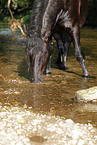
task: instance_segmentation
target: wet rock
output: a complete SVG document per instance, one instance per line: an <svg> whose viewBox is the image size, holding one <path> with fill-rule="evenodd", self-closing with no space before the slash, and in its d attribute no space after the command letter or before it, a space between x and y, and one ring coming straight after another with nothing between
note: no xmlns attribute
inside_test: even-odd
<svg viewBox="0 0 97 145"><path fill-rule="evenodd" d="M91 104L89 103L84 103L86 104L82 105L75 110L81 112L86 112L97 113L97 105L92 103Z"/></svg>
<svg viewBox="0 0 97 145"><path fill-rule="evenodd" d="M82 90L77 91L75 94L75 98L79 101L83 100L84 101L95 101L96 103L97 99L97 87L96 86L88 89Z"/></svg>
<svg viewBox="0 0 97 145"><path fill-rule="evenodd" d="M10 145L8 144L15 145L56 145L97 145L97 129L93 127L90 123L88 124L84 124L76 123L72 120L70 119L66 119L62 117L56 116L50 114L46 114L34 113L34 112L29 109L31 108L26 109L21 107L15 106L17 107L4 106L0 105L0 145Z"/></svg>

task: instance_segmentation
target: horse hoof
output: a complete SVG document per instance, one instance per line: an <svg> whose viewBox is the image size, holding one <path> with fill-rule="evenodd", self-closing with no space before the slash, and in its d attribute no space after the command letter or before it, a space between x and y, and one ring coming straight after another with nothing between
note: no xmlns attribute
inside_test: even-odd
<svg viewBox="0 0 97 145"><path fill-rule="evenodd" d="M47 72L46 74L51 74L51 72Z"/></svg>
<svg viewBox="0 0 97 145"><path fill-rule="evenodd" d="M57 63L57 66L60 68L58 69L67 70L67 66L66 68L62 62L61 63Z"/></svg>
<svg viewBox="0 0 97 145"><path fill-rule="evenodd" d="M84 78L94 78L95 80L96 77L88 75L88 76L83 75Z"/></svg>
<svg viewBox="0 0 97 145"><path fill-rule="evenodd" d="M68 70L68 67L65 67L65 70Z"/></svg>

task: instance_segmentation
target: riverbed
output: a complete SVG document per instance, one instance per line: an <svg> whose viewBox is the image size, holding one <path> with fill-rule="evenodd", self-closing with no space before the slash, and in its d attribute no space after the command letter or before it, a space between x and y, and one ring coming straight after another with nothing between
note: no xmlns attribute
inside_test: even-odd
<svg viewBox="0 0 97 145"><path fill-rule="evenodd" d="M7 25L1 23L0 26L0 105L2 109L7 108L8 114L14 107L18 109L21 108L20 113L23 108L24 110L30 109L30 113L35 114L40 116L44 114L48 116L51 115L55 118L55 123L57 117L64 118L63 120L69 119L76 123L85 125L90 124L92 125L93 129L97 129L97 102L88 102L90 103L77 102L75 99L75 92L82 89L86 89L90 87L97 86L97 66L96 68L97 62L97 30L89 28L81 28L81 43L82 49L85 54L85 62L87 69L89 73L94 78L83 78L82 70L74 55L74 48L72 44L68 54L67 63L68 70L66 71L58 69L56 64L57 56L57 48L55 42L53 45L54 48L52 60L51 71L52 73L49 75L44 75L44 82L40 84L35 84L31 83L31 71L30 74L27 70L28 66L27 64L25 50L26 42L26 38L22 37L21 33L19 31L15 32L11 32ZM47 137L42 138L36 137L36 138L31 144L37 145L36 143L47 145L46 143ZM26 119L20 118L20 123ZM42 143L37 141L42 140L44 141ZM36 134L32 136L40 136ZM8 144L6 141L6 145ZM61 143L58 144L62 145ZM2 110L1 113L2 115ZM26 120L27 122L27 117ZM87 144L88 145L89 141ZM24 144L26 143L21 143Z"/></svg>

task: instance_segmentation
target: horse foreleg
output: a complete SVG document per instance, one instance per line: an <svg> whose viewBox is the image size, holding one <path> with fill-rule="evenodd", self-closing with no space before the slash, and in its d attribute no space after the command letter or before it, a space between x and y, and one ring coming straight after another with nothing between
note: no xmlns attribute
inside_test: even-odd
<svg viewBox="0 0 97 145"><path fill-rule="evenodd" d="M65 70L67 70L67 66L66 63L68 51L70 47L71 42L71 38L70 34L66 33L62 33L61 36L63 43L64 47L63 60L65 68Z"/></svg>
<svg viewBox="0 0 97 145"><path fill-rule="evenodd" d="M82 68L83 72L83 76L86 77L90 76L89 75L85 65L84 59L82 55L80 44L80 30L78 26L75 26L73 29L73 35L75 50L75 56L77 60L80 64Z"/></svg>

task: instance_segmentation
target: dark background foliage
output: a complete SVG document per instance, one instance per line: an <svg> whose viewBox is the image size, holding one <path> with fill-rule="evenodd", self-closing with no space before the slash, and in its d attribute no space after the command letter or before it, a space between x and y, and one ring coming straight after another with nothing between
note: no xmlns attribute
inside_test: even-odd
<svg viewBox="0 0 97 145"><path fill-rule="evenodd" d="M34 0L11 0L11 4L10 7L14 16L17 19L21 19L22 17L25 23L29 23L31 13L32 9L32 6L34 2ZM96 27L97 25L97 0L89 0L89 8L88 15L85 25L92 26L92 27ZM8 22L11 18L10 14L7 7L8 3L8 1L6 0L0 0L0 21L4 21Z"/></svg>
<svg viewBox="0 0 97 145"><path fill-rule="evenodd" d="M19 19L23 18L25 23L29 22L30 18L30 16L32 9L33 1L35 0L11 0L10 8L15 18ZM9 12L8 9L8 1L6 0L0 0L0 21L5 21L6 22L10 21L11 17Z"/></svg>

